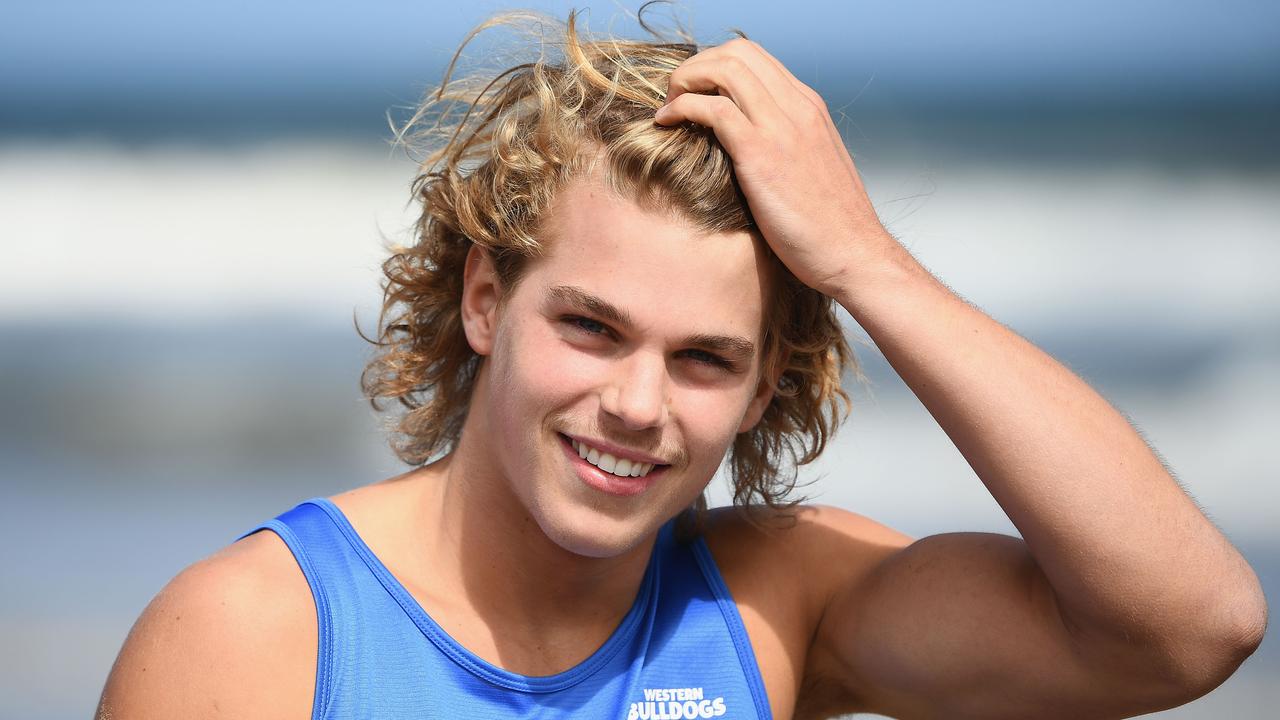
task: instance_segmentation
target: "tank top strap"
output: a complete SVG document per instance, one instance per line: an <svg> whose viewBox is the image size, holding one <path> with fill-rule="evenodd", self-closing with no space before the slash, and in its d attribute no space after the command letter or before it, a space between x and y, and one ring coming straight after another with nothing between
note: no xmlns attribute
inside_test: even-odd
<svg viewBox="0 0 1280 720"><path fill-rule="evenodd" d="M335 658L333 633L334 623L330 598L324 578L333 574L332 562L346 554L332 528L331 520L312 499L304 502L272 519L263 522L236 538L238 540L264 529L273 531L289 548L310 587L316 608L318 639L316 681L313 699L313 718L324 718L329 704L331 680L334 676L333 663Z"/></svg>
<svg viewBox="0 0 1280 720"><path fill-rule="evenodd" d="M650 692L645 697L666 697L668 704L680 696L698 696L714 701L722 697L730 709L729 717L753 717L763 720L770 720L772 716L759 666L737 606L703 537L682 541L674 537L674 523L668 523L661 531L656 549L661 553L661 595L651 644L650 678L668 678L672 686L665 691ZM696 687L681 687L682 678L696 678ZM718 716L719 707L713 704L711 716ZM654 706L660 718L663 703Z"/></svg>
<svg viewBox="0 0 1280 720"><path fill-rule="evenodd" d="M349 693L335 704L335 691L359 685L359 680L374 673L388 684L399 683L412 696L415 688L422 688L422 679L402 662L383 662L383 653L402 658L421 654L425 641L402 607L402 599L392 595L370 563L378 563L335 505L325 497L311 498L242 534L240 538L266 528L276 533L290 549L310 587L315 602L318 634L316 679L312 718L343 717L354 710L359 716L380 715L385 709L378 698Z"/></svg>

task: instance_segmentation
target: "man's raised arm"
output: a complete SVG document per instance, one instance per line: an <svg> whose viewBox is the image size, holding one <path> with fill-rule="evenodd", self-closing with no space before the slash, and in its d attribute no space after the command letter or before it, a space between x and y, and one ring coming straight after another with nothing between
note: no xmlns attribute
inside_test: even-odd
<svg viewBox="0 0 1280 720"><path fill-rule="evenodd" d="M673 73L667 106L655 116L660 124L690 121L711 127L734 159L736 174L765 239L797 278L840 302L865 330L957 447L1026 540L980 533L927 537L890 556L874 573L831 597L815 642L828 644L847 678L848 692L874 709L894 715L1082 717L1135 714L1184 703L1216 687L1258 646L1266 624L1266 606L1256 575L1237 551L1195 506L1129 422L1081 379L1033 345L950 292L882 228L822 100L756 44L741 39L697 54Z"/></svg>

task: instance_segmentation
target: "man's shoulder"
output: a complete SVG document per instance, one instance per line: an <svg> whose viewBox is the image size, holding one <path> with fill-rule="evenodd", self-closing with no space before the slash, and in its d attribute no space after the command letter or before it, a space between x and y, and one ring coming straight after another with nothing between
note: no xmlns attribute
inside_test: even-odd
<svg viewBox="0 0 1280 720"><path fill-rule="evenodd" d="M240 539L184 569L162 593L173 593L175 598L202 604L217 598L221 612L227 613L225 620L235 620L259 631L271 631L275 635L309 629L315 638L315 608L310 586L291 550L276 532L264 529Z"/></svg>
<svg viewBox="0 0 1280 720"><path fill-rule="evenodd" d="M768 596L770 605L788 613L819 614L835 592L853 592L871 572L893 554L910 544L912 538L866 516L836 507L806 504L785 508L771 508L760 506L719 508L709 511L703 535L720 571L741 606L745 597Z"/></svg>
<svg viewBox="0 0 1280 720"><path fill-rule="evenodd" d="M704 525L704 537L738 609L749 636L770 698L776 708L792 708L803 698L811 708L845 708L843 687L829 678L839 676L825 651L813 645L827 609L863 592L876 568L911 542L909 537L862 515L831 506L800 505L787 509L753 508L723 508L711 511Z"/></svg>
<svg viewBox="0 0 1280 720"><path fill-rule="evenodd" d="M317 632L315 609L309 586L288 547L275 533L260 530L181 570L152 600L132 627L107 681L98 716L159 717L163 716L214 717L238 713L263 717L304 717L309 712L314 685Z"/></svg>
<svg viewBox="0 0 1280 720"><path fill-rule="evenodd" d="M744 563L756 570L766 570L772 566L783 572L795 568L798 563L824 566L832 559L850 561L875 560L902 548L912 542L910 537L869 517L837 507L817 504L802 504L789 507L771 508L766 506L724 507L709 510L702 532L719 565Z"/></svg>

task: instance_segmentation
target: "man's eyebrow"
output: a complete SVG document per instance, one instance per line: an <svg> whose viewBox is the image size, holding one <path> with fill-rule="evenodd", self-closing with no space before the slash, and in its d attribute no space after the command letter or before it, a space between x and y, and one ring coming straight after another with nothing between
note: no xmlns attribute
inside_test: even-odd
<svg viewBox="0 0 1280 720"><path fill-rule="evenodd" d="M685 338L684 345L717 352L742 360L750 359L755 354L755 347L753 343L745 338L734 336L727 336L699 334Z"/></svg>
<svg viewBox="0 0 1280 720"><path fill-rule="evenodd" d="M628 313L606 301L575 286L560 285L549 288L547 293L550 298L562 301L585 309L597 317L628 329L634 328L636 324L633 319Z"/></svg>
<svg viewBox="0 0 1280 720"><path fill-rule="evenodd" d="M633 318L625 311L603 299L575 286L559 285L548 289L547 294L549 298L562 301L584 309L597 317L626 329L634 328L636 324ZM742 360L750 359L755 353L755 345L748 339L737 336L706 334L694 334L683 339L682 344L684 345L721 353Z"/></svg>

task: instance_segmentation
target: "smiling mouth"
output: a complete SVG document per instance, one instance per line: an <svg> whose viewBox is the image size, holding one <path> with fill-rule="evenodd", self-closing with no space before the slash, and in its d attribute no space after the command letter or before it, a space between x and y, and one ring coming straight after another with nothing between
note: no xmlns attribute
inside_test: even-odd
<svg viewBox="0 0 1280 720"><path fill-rule="evenodd" d="M669 465L642 462L616 456L573 438L560 434L561 438L571 446L573 450L585 461L603 471L619 478L644 478L656 468L665 468Z"/></svg>

